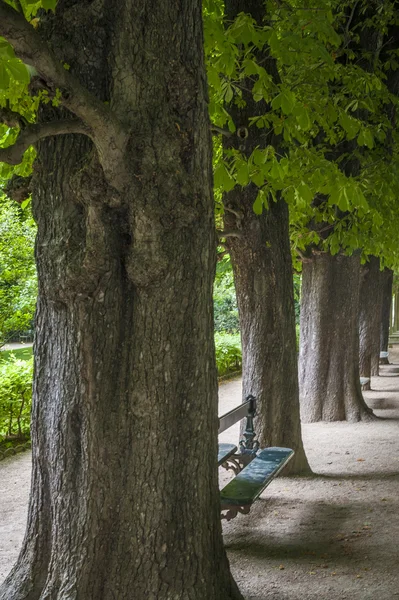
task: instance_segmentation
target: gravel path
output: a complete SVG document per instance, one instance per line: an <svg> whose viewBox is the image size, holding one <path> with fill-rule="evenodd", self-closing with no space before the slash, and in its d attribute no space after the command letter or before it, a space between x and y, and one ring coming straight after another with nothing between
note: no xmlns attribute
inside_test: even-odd
<svg viewBox="0 0 399 600"><path fill-rule="evenodd" d="M394 600L399 597L399 579L397 567L399 556L399 378L399 349L391 352L391 360L397 364L381 368L381 377L371 379L373 391L365 393L366 400L381 419L368 424L320 423L303 426L303 434L306 451L315 476L306 478L280 477L274 481L252 508L250 515L241 516L223 525L225 540L233 573L246 600ZM6 575L16 558L24 533L30 474L30 452L0 462L0 583ZM236 380L221 385L219 393L220 414L241 401L241 380ZM223 433L223 441L238 442L237 426ZM221 478L224 482L229 475L222 470Z"/></svg>

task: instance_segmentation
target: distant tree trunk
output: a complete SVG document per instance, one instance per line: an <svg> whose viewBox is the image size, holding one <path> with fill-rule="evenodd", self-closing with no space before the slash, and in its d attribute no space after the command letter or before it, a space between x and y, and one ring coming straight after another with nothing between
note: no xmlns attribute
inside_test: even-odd
<svg viewBox="0 0 399 600"><path fill-rule="evenodd" d="M399 297L398 288L399 286L395 286L396 288L394 292L394 298L393 296L394 306L394 317L392 325L392 333L397 333L399 330Z"/></svg>
<svg viewBox="0 0 399 600"><path fill-rule="evenodd" d="M360 260L358 254L350 257L339 255L333 256L327 253L320 253L303 263L301 300L299 378L300 385L301 417L303 422L334 421L367 421L373 418L372 412L365 403L361 392L359 376L359 337L358 328Z"/></svg>
<svg viewBox="0 0 399 600"><path fill-rule="evenodd" d="M381 288L380 263L378 258L374 257L370 257L368 262L360 267L360 285L359 308L359 372L361 377L371 378L372 375L378 375L378 370L380 346L381 302ZM364 385L364 389L371 389L370 383Z"/></svg>
<svg viewBox="0 0 399 600"><path fill-rule="evenodd" d="M91 141L83 135L56 136L39 143L33 193L33 209L38 225L36 252L39 282L35 348L35 374L32 423L33 471L27 530L18 562L0 589L0 600L235 600L242 598L230 574L222 539L217 478L217 381L214 351L211 296L216 246L213 212L210 129L206 101L207 91L202 49L201 3L197 0L180 3L163 0L116 0L104 15L101 3L59 1L56 13L46 17L40 34L49 39L60 62L67 61L73 74L102 100L107 100L124 125L123 132L130 138L119 153L118 137L106 156L99 155L106 169L101 168ZM56 120L59 112L48 105L40 118Z"/></svg>
<svg viewBox="0 0 399 600"><path fill-rule="evenodd" d="M308 473L310 469L303 448L300 423L292 267L288 226L289 222L288 209L284 201L272 202L269 210L260 215L254 214L253 205L259 189L252 184L241 188L236 188L224 196L225 213L224 220L225 230L238 230L238 236L227 237L226 242L231 257L234 274L240 320L243 360L243 398L252 393L258 399L258 415L256 421L256 430L261 446L277 446L290 447L295 450L295 456L285 473ZM244 91L245 106L240 108L233 104L228 108L237 128L237 135L224 141L225 147L239 149L248 157L257 146L264 146L264 138L261 131L250 125L250 118L267 111L267 106L263 102L255 103L252 94ZM242 10L249 14L261 24L264 18L264 5L256 0L226 0L225 7L227 18L232 21ZM270 58L264 63L268 71L277 78L276 66ZM281 142L274 138L268 142L276 146Z"/></svg>
<svg viewBox="0 0 399 600"><path fill-rule="evenodd" d="M393 288L393 271L387 268L382 272L381 283L382 294L381 307L381 318L380 341L380 352L388 352L391 309ZM380 364L389 364L389 358L380 358Z"/></svg>

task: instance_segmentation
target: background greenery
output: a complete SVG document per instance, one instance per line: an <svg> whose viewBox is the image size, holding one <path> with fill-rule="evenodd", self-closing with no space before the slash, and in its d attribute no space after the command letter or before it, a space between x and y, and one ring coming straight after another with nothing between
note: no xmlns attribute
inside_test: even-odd
<svg viewBox="0 0 399 600"><path fill-rule="evenodd" d="M6 359L2 358L0 362L0 443L7 441L11 442L17 440L21 440L29 438L30 416L32 393L33 359L21 360L11 355Z"/></svg>
<svg viewBox="0 0 399 600"><path fill-rule="evenodd" d="M5 343L17 332L21 332L32 329L37 291L37 282L34 258L34 240L36 228L32 217L29 208L22 209L20 205L6 200L0 194L0 347Z"/></svg>

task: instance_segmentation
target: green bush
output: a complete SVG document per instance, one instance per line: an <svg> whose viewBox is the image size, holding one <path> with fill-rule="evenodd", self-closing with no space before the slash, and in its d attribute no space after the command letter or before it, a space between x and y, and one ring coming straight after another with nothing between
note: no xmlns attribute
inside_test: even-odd
<svg viewBox="0 0 399 600"><path fill-rule="evenodd" d="M0 362L0 442L6 439L24 438L29 437L30 427L30 417L32 394L33 359L27 360L19 360L12 356L9 360Z"/></svg>
<svg viewBox="0 0 399 600"><path fill-rule="evenodd" d="M14 357L15 358L21 360L28 360L32 358L33 349L32 346L24 346L26 347L16 348L12 350L0 350L0 361L7 361Z"/></svg>
<svg viewBox="0 0 399 600"><path fill-rule="evenodd" d="M221 266L219 263L214 285L214 327L216 332L222 332L237 333L239 330L239 319L233 275L230 263L226 261L222 261Z"/></svg>
<svg viewBox="0 0 399 600"><path fill-rule="evenodd" d="M219 377L229 373L241 370L242 364L242 357L240 337L240 334L219 333L215 333L215 337L216 359Z"/></svg>

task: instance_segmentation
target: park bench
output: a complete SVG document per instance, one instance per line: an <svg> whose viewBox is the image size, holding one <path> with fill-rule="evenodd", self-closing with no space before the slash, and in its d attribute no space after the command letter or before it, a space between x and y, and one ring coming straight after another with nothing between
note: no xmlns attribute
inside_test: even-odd
<svg viewBox="0 0 399 600"><path fill-rule="evenodd" d="M292 449L275 447L260 449L254 429L254 419L256 412L256 398L249 395L244 402L219 418L219 434L223 432L242 419L246 417L246 425L243 438L239 443L240 450L233 444L220 443L218 450L218 465L234 471L235 477L220 491L221 507L221 518L231 520L239 513L245 514L249 513L251 506L269 484L282 470L295 453Z"/></svg>

